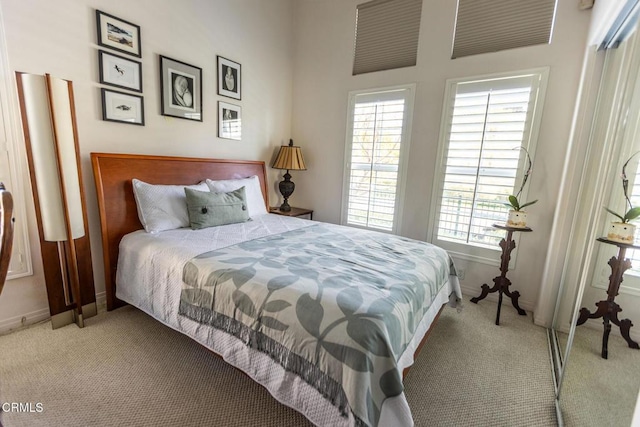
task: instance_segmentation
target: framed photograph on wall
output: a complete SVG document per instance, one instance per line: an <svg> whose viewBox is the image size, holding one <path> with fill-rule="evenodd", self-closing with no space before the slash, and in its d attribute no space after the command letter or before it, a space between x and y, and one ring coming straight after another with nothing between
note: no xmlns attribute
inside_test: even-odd
<svg viewBox="0 0 640 427"><path fill-rule="evenodd" d="M239 106L219 101L218 104L218 137L228 139L241 140L241 107Z"/></svg>
<svg viewBox="0 0 640 427"><path fill-rule="evenodd" d="M100 84L101 83L138 92L142 92L142 74L141 63L139 62L100 50L99 55Z"/></svg>
<svg viewBox="0 0 640 427"><path fill-rule="evenodd" d="M103 120L144 126L144 108L143 97L110 90L101 88L103 115Z"/></svg>
<svg viewBox="0 0 640 427"><path fill-rule="evenodd" d="M240 64L217 55L218 73L218 95L224 96L240 100L241 98L241 66Z"/></svg>
<svg viewBox="0 0 640 427"><path fill-rule="evenodd" d="M123 52L137 57L141 57L141 47L140 28L139 26L96 9L97 31L98 44L103 46Z"/></svg>
<svg viewBox="0 0 640 427"><path fill-rule="evenodd" d="M198 121L202 121L202 69L164 56L160 56L161 109L162 115Z"/></svg>

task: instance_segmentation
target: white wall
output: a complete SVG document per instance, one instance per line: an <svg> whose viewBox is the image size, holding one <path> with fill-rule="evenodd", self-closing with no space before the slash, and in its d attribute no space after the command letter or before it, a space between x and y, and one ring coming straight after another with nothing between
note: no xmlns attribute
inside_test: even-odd
<svg viewBox="0 0 640 427"><path fill-rule="evenodd" d="M89 153L94 151L242 159L271 160L278 146L289 140L291 127L292 88L292 0L180 0L109 0L0 0L2 10L11 71L46 73L73 81L74 86L84 183L86 191L96 291L100 297L104 291L102 256L98 211ZM142 127L102 121L95 16L95 8L141 26L143 82L146 126ZM203 68L203 123L160 116L159 54ZM24 315L31 319L48 312L31 192L27 185L31 247L35 272L34 276L8 282L0 300L0 329L12 326ZM216 54L242 64L242 101L216 96ZM224 100L241 106L243 117L242 141L217 139L217 100ZM277 182L279 174L270 170L270 182ZM270 197L273 205L278 201L273 185ZM16 142L24 151L24 141ZM23 179L29 181L25 172Z"/></svg>
<svg viewBox="0 0 640 427"><path fill-rule="evenodd" d="M516 269L508 273L515 289L520 291L522 308L533 309L537 300L563 164L579 80L590 15L590 11L579 11L577 1L559 1L552 44L542 45L450 60L456 5L455 1L424 1L417 66L402 69L352 76L353 44L356 0L299 0L293 3L296 40L294 62L293 137L303 148L308 171L293 174L298 186L291 204L315 209L314 217L322 221L339 222L340 217L347 107L347 93L351 90L380 87L415 82L417 86L404 213L400 234L418 239L426 239L445 84L446 79L547 66L551 68L534 169L530 183L529 198L541 200L529 210L533 231L520 240ZM465 270L466 276L461 285L470 293L479 293L481 284L489 282L499 272L495 266L457 260L457 265Z"/></svg>
<svg viewBox="0 0 640 427"><path fill-rule="evenodd" d="M594 3L591 22L588 35L588 45L599 45L610 28L613 22L617 17L627 2L627 0L599 0Z"/></svg>

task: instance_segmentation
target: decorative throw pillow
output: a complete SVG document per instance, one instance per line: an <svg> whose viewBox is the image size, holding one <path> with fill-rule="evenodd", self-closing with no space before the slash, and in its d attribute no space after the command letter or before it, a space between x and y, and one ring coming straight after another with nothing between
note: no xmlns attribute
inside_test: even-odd
<svg viewBox="0 0 640 427"><path fill-rule="evenodd" d="M242 187L237 190L225 193L220 193L194 190L189 188L185 188L186 199L190 225L192 229L199 229L221 225L245 222L250 219L246 198L245 187Z"/></svg>
<svg viewBox="0 0 640 427"><path fill-rule="evenodd" d="M134 178L132 181L134 194L139 218L145 230L150 233L186 227L189 227L189 218L186 205L186 199L184 189L188 188L203 191L207 191L209 187L204 182L196 185L152 185Z"/></svg>
<svg viewBox="0 0 640 427"><path fill-rule="evenodd" d="M207 178L206 183L212 192L229 192L245 186L249 215L252 218L258 215L267 214L267 211L259 179L257 175L254 175L250 177L239 179L220 180L214 181Z"/></svg>

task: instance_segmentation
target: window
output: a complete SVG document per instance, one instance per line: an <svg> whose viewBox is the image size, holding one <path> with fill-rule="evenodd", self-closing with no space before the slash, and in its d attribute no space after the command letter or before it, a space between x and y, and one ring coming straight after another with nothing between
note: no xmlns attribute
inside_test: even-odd
<svg viewBox="0 0 640 427"><path fill-rule="evenodd" d="M375 0L357 5L353 75L385 70L412 66L416 66L422 4L422 0Z"/></svg>
<svg viewBox="0 0 640 427"><path fill-rule="evenodd" d="M458 0L453 48L452 59L466 56L540 44L550 44L556 6L556 0Z"/></svg>
<svg viewBox="0 0 640 427"><path fill-rule="evenodd" d="M342 224L391 232L397 232L404 185L404 172L406 167L410 130L410 119L413 107L415 84L399 87L363 92L351 92L349 98L349 111L346 144L342 218Z"/></svg>
<svg viewBox="0 0 640 427"><path fill-rule="evenodd" d="M7 95L13 92L9 89L12 82L9 75L6 58L5 41L0 31L0 70L3 76L0 80L0 180L12 194L14 203L14 217L16 221L14 225L14 234L12 252L7 279L12 279L32 275L32 269L25 211L24 189L18 177L22 176L16 147L16 137L18 126L12 119L11 109L12 105Z"/></svg>
<svg viewBox="0 0 640 427"><path fill-rule="evenodd" d="M640 250L636 249L629 249L626 253L626 258L631 260L632 267L625 272L624 280L621 285L620 292L640 296ZM617 248L602 244L599 248L599 257L597 262L599 266L603 266L600 271L600 275L594 286L607 290L611 270L606 265L608 258L617 254ZM629 168L627 168L627 175L631 183L630 188L631 192L630 199L633 206L640 206L640 161L637 160L640 155L635 155L629 167L636 167L629 172ZM618 206L624 199L622 194L620 179L615 179L611 191L611 198L610 203L606 206ZM604 236L608 230L610 221L617 220L611 215L606 213L606 229L603 233ZM613 210L624 214L628 208L625 203L620 207ZM636 227L635 242L640 242L640 227ZM614 172L621 172L617 169L613 169Z"/></svg>
<svg viewBox="0 0 640 427"><path fill-rule="evenodd" d="M498 243L503 236L502 232L491 227L495 223L505 223L509 209L503 204L509 195L517 192L522 177L526 157L521 147L526 148L533 157L535 150L535 142L548 70L542 69L529 72L476 79L449 80L447 84L439 151L440 164L435 181L432 238L435 243L455 253L495 261L495 255L487 250L499 250ZM525 201L527 185L520 199Z"/></svg>

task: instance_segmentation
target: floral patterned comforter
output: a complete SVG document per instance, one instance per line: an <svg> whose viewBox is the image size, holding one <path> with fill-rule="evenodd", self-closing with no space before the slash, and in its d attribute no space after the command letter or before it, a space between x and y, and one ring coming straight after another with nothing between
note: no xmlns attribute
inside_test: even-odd
<svg viewBox="0 0 640 427"><path fill-rule="evenodd" d="M246 345L265 353L287 370L299 376L325 396L346 416L351 412L358 425L377 426L383 400L403 393L402 374L395 363L412 339L415 329L438 292L455 272L450 258L444 250L430 244L392 235L321 223L305 228L252 240L199 255L184 266L179 314L222 330L242 340Z"/></svg>

